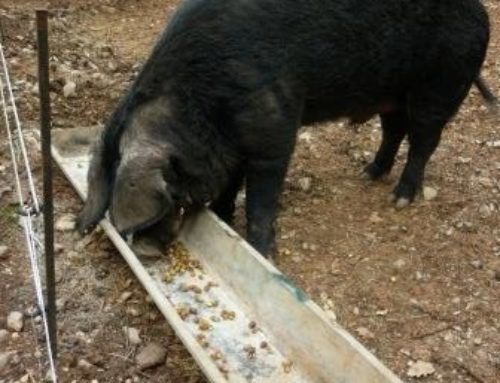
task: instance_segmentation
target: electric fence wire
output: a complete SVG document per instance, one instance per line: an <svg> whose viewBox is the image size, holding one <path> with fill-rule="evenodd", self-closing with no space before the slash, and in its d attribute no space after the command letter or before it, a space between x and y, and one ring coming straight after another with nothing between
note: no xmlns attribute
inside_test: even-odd
<svg viewBox="0 0 500 383"><path fill-rule="evenodd" d="M36 190L29 159L25 144L11 83L6 59L5 58L3 44L0 43L0 58L1 62L0 79L1 101L9 146L11 155L17 194L19 202L19 207L23 217L21 217L29 260L31 267L33 280L38 306L41 312L46 343L50 370L50 376L53 382L57 383L57 377L53 352L50 341L46 308L44 298L42 281L40 275L39 261L42 252L39 246L36 245L40 243L33 222L34 217L32 213L37 214L40 212L40 205ZM15 139L17 139L18 147L22 157L22 161L27 175L29 192L34 205L34 211L24 204L25 202L20 174L20 168L17 157ZM11 126L9 115L9 110L12 114L13 120L16 130L17 137L14 136ZM6 93L9 101L6 100Z"/></svg>

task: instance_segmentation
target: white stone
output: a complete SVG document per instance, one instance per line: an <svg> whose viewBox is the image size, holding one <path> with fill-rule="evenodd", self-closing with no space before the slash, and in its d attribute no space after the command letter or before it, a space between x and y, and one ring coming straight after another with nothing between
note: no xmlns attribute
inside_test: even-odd
<svg viewBox="0 0 500 383"><path fill-rule="evenodd" d="M491 146L496 148L500 148L500 140L495 140L497 141L493 141L491 144Z"/></svg>
<svg viewBox="0 0 500 383"><path fill-rule="evenodd" d="M94 368L95 366L86 360L84 359L80 359L77 364L79 368L83 369L84 370L90 370Z"/></svg>
<svg viewBox="0 0 500 383"><path fill-rule="evenodd" d="M8 331L4 329L0 329L0 344L1 344L7 341L9 337L9 333Z"/></svg>
<svg viewBox="0 0 500 383"><path fill-rule="evenodd" d="M139 345L141 342L140 334L138 329L131 327L123 327L123 330L130 344L135 345Z"/></svg>
<svg viewBox="0 0 500 383"><path fill-rule="evenodd" d="M64 97L68 98L72 97L76 95L76 83L72 81L69 81L64 85L63 90Z"/></svg>
<svg viewBox="0 0 500 383"><path fill-rule="evenodd" d="M0 354L0 376L1 376L3 371L8 367L10 361L13 354L12 352L3 352L1 353Z"/></svg>
<svg viewBox="0 0 500 383"><path fill-rule="evenodd" d="M13 311L8 315L7 322L7 327L12 330L18 332L22 331L24 325L23 314L23 313L15 311Z"/></svg>
<svg viewBox="0 0 500 383"><path fill-rule="evenodd" d="M124 291L120 296L117 301L119 303L123 303L130 299L133 294L133 293L129 291Z"/></svg>
<svg viewBox="0 0 500 383"><path fill-rule="evenodd" d="M406 263L403 259L399 259L397 260L393 263L394 267L398 269L402 269L406 264Z"/></svg>
<svg viewBox="0 0 500 383"><path fill-rule="evenodd" d="M491 209L489 205L487 204L482 204L479 209L479 214L480 212L481 217L485 218L490 216L491 214Z"/></svg>
<svg viewBox="0 0 500 383"><path fill-rule="evenodd" d="M434 188L426 186L426 187L423 188L423 194L424 198L426 201L430 201L436 198L438 194L438 191Z"/></svg>
<svg viewBox="0 0 500 383"><path fill-rule="evenodd" d="M311 190L311 185L312 181L310 177L303 177L298 180L298 183L301 189L305 192L307 192Z"/></svg>
<svg viewBox="0 0 500 383"><path fill-rule="evenodd" d="M165 362L167 352L165 348L160 345L156 343L151 343L146 346L136 355L135 360L139 368L142 370L157 366Z"/></svg>
<svg viewBox="0 0 500 383"><path fill-rule="evenodd" d="M362 338L369 339L373 339L375 336L370 330L365 327L360 327L356 329L356 331Z"/></svg>
<svg viewBox="0 0 500 383"><path fill-rule="evenodd" d="M369 221L372 223L379 223L383 222L383 218L381 217L380 217L379 213L375 211L376 212L372 212L369 218Z"/></svg>
<svg viewBox="0 0 500 383"><path fill-rule="evenodd" d="M301 141L305 141L306 143L310 143L312 140L312 134L310 132L306 131L299 134L298 139Z"/></svg>
<svg viewBox="0 0 500 383"><path fill-rule="evenodd" d="M428 362L422 361L419 360L411 365L407 373L408 376L411 377L418 378L427 376L432 375L435 371L433 364Z"/></svg>
<svg viewBox="0 0 500 383"><path fill-rule="evenodd" d="M57 220L55 224L55 229L62 232L71 231L75 229L75 217L72 215L64 215Z"/></svg>
<svg viewBox="0 0 500 383"><path fill-rule="evenodd" d="M134 317L136 317L140 316L140 313L138 309L134 307L127 307L126 311L127 313L128 314Z"/></svg>
<svg viewBox="0 0 500 383"><path fill-rule="evenodd" d="M8 247L4 245L0 245L0 259L4 259L7 258L8 254Z"/></svg>

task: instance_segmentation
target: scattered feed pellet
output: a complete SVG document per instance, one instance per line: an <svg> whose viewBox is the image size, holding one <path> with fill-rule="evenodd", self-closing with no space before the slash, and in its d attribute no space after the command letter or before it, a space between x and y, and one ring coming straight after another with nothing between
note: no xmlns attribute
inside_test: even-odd
<svg viewBox="0 0 500 383"><path fill-rule="evenodd" d="M221 317L225 320L234 320L236 317L236 313L233 311L229 311L224 309L224 310L221 311Z"/></svg>

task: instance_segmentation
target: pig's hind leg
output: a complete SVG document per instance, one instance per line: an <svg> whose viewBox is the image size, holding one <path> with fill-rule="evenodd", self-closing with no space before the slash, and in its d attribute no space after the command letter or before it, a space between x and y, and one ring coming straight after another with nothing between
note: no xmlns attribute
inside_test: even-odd
<svg viewBox="0 0 500 383"><path fill-rule="evenodd" d="M414 200L417 193L421 190L424 177L425 168L430 158L438 146L441 138L442 131L451 118L455 115L468 92L472 83L472 76L469 82L463 78L452 77L445 80L437 80L433 83L423 84L408 94L407 101L407 107L409 119L408 130L409 150L406 164L398 184L394 189L392 199L396 202L396 206L400 208L404 207Z"/></svg>
<svg viewBox="0 0 500 383"><path fill-rule="evenodd" d="M364 173L367 178L373 180L377 180L390 172L394 164L396 156L402 141L406 135L409 122L406 108L402 107L398 110L380 115L382 126L382 142L372 163L366 166L364 170Z"/></svg>

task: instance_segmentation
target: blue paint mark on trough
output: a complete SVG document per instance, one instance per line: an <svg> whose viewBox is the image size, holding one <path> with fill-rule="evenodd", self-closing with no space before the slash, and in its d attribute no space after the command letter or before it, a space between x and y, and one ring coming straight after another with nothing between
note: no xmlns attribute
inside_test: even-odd
<svg viewBox="0 0 500 383"><path fill-rule="evenodd" d="M296 299L300 302L305 302L309 300L310 299L307 295L304 290L296 286L292 280L288 277L285 275L281 273L274 273L273 278L277 280L280 284L284 285L288 290L292 292Z"/></svg>

